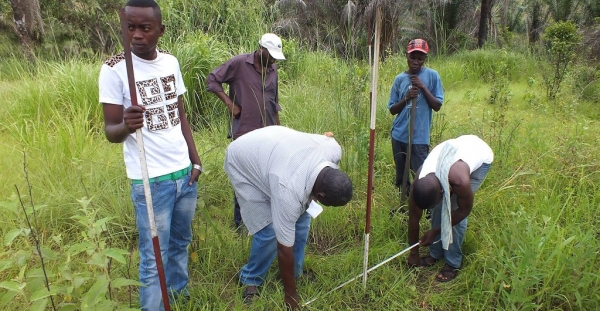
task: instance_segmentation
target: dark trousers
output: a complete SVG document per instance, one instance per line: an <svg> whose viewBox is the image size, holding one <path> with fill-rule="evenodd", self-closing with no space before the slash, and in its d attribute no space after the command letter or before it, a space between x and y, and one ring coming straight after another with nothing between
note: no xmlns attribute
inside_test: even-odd
<svg viewBox="0 0 600 311"><path fill-rule="evenodd" d="M241 226L242 224L242 219L240 210L240 206L234 192L234 221L236 228Z"/></svg>
<svg viewBox="0 0 600 311"><path fill-rule="evenodd" d="M399 188L401 188L405 171L406 156L408 149L408 144L392 139L392 147L394 159L396 170L396 174L395 185ZM410 160L410 169L413 174L421 167L424 161L428 154L429 150L429 145L423 144L413 144L412 146ZM410 185L410 176L407 182L408 188L409 190Z"/></svg>

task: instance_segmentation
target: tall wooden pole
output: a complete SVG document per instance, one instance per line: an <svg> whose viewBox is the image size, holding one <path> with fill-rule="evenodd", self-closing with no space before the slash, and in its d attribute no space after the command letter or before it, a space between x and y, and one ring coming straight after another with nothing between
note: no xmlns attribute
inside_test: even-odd
<svg viewBox="0 0 600 311"><path fill-rule="evenodd" d="M378 77L379 55L381 24L381 13L379 8L377 6L375 21L375 33L373 55L373 61L370 98L370 133L369 148L368 171L367 205L366 210L365 235L365 241L363 261L363 289L366 289L367 277L370 228L371 226L370 222L372 202L373 182L374 158L375 130L377 102L377 83ZM371 37L369 32L369 43L371 43ZM371 51L371 45L369 44L369 52Z"/></svg>

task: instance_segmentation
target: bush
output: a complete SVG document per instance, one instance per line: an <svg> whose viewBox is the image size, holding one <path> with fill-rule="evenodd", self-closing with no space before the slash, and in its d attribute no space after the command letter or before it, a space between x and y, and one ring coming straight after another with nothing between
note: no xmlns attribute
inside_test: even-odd
<svg viewBox="0 0 600 311"><path fill-rule="evenodd" d="M550 66L546 68L546 74L543 74L544 84L546 88L546 94L550 99L554 99L559 91L561 84L564 79L567 72L576 56L576 52L582 41L582 36L578 34L576 25L570 21L565 22L558 22L547 27L543 34L544 55Z"/></svg>

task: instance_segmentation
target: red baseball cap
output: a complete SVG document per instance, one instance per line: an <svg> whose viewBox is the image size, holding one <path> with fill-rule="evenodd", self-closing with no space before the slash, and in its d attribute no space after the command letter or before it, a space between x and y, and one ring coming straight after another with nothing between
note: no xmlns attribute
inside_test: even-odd
<svg viewBox="0 0 600 311"><path fill-rule="evenodd" d="M428 54L429 49L428 45L426 41L422 39L415 39L410 41L407 47L407 53L411 53L415 51L418 51L423 53Z"/></svg>

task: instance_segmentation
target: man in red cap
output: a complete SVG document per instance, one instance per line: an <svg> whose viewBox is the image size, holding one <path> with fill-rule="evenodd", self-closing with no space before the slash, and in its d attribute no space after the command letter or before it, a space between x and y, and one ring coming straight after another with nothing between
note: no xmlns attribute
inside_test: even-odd
<svg viewBox="0 0 600 311"><path fill-rule="evenodd" d="M432 121L433 111L440 111L444 96L440 75L435 70L423 67L429 52L428 43L422 39L413 39L407 46L406 55L408 70L399 74L395 79L392 87L388 107L391 114L396 116L393 122L391 131L393 152L396 169L396 176L395 183L398 188L402 187L409 139L409 128L412 100L416 98L416 110L410 160L410 168L412 172L416 172L423 163L429 152L430 132ZM410 190L410 184L407 179L408 186Z"/></svg>

